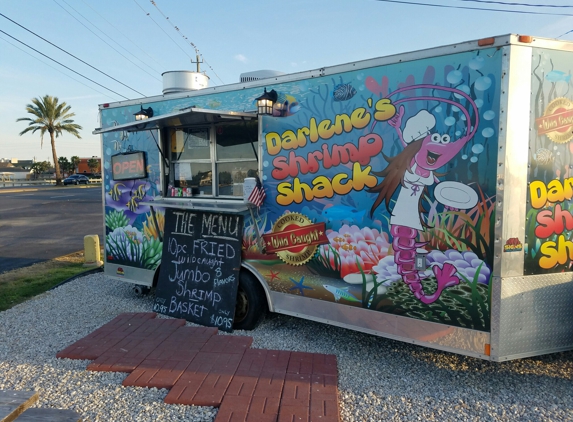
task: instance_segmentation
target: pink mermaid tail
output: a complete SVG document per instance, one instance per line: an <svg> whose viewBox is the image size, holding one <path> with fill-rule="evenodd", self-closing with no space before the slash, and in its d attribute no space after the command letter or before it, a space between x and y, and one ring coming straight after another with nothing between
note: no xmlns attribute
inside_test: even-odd
<svg viewBox="0 0 573 422"><path fill-rule="evenodd" d="M431 296L424 293L419 273L415 266L416 250L418 247L423 246L423 243L417 243L416 239L418 232L417 230L409 227L397 225L391 225L391 232L393 239L392 243L395 255L394 260L397 266L397 271L413 293L415 297L425 304L436 302L445 288L451 287L459 283L459 279L456 275L457 269L451 263L444 263L442 267L434 266L433 271L436 277L438 285L436 290Z"/></svg>

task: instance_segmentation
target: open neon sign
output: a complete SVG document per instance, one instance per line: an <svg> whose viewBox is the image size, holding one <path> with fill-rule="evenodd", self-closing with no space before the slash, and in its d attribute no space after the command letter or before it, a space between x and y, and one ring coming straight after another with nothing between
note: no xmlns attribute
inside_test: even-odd
<svg viewBox="0 0 573 422"><path fill-rule="evenodd" d="M138 179L147 177L145 154L142 150L136 152L132 152L120 154L111 157L112 171L113 180L116 181Z"/></svg>

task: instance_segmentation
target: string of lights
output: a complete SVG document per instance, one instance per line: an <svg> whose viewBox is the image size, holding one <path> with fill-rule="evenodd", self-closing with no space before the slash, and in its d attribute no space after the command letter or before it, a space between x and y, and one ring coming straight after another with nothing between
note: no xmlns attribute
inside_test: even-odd
<svg viewBox="0 0 573 422"><path fill-rule="evenodd" d="M56 4L94 35L109 47L125 59L145 73L157 80L160 81L160 80L156 75L149 72L130 59L119 51L109 43L88 27L60 4L55 0L53 0ZM75 9L64 0L61 0L76 13L95 27L91 22Z"/></svg>
<svg viewBox="0 0 573 422"><path fill-rule="evenodd" d="M134 41L120 29L114 25L95 9L88 3L83 0L81 1L88 7L104 21L111 27L113 28L120 34L125 38L137 49L148 57L159 66L164 66L160 63L152 56L145 50L141 48L139 44ZM154 70L157 74L162 73L154 69Z"/></svg>
<svg viewBox="0 0 573 422"><path fill-rule="evenodd" d="M181 49L181 51L191 59L193 58L172 38L167 33L153 18L137 1L138 0L133 0L140 9L163 31L168 38L172 40L175 45Z"/></svg>
<svg viewBox="0 0 573 422"><path fill-rule="evenodd" d="M158 11L171 25L193 48L198 56L200 55L204 62L211 70L216 77L224 84L223 80L219 77L212 67L204 58L200 52L198 48L188 37L184 35L178 27L163 13L154 0L150 0L150 3L155 6Z"/></svg>

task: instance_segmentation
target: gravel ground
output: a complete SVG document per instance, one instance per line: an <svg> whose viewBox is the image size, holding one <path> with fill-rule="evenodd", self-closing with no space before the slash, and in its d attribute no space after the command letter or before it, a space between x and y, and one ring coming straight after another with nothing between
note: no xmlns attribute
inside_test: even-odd
<svg viewBox="0 0 573 422"><path fill-rule="evenodd" d="M255 339L252 347L336 354L338 359L341 421L542 421L573 421L573 351L502 363L495 363L433 350L285 316L272 314L254 332L234 331L240 335L250 335ZM111 280L98 273L79 278L0 314L0 389L33 390L41 394L37 407L71 408L82 414L83 421L212 421L218 411L214 408L163 404L166 390L120 386L126 373L86 372L87 361L55 359L57 352L124 312L150 312L152 307L152 297L136 297L128 284Z"/></svg>

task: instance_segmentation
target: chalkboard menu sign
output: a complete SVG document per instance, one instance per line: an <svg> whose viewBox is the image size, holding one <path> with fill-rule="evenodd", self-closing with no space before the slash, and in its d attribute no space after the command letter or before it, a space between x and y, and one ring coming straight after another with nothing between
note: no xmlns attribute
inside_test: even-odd
<svg viewBox="0 0 573 422"><path fill-rule="evenodd" d="M201 325L216 327L223 331L232 331L240 267L243 227L243 215L227 214L167 208L165 218L163 248L161 265L153 311L178 318L182 318Z"/></svg>

